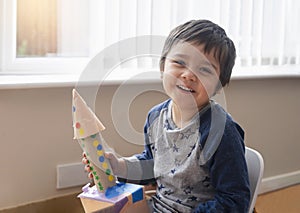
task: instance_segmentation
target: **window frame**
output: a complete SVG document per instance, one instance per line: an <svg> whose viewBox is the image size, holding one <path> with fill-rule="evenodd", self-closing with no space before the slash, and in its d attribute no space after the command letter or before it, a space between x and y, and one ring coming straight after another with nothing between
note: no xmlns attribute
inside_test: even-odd
<svg viewBox="0 0 300 213"><path fill-rule="evenodd" d="M32 75L33 74L37 75L42 74L48 74L52 75L57 74L76 74L80 73L88 63L91 58L90 54L86 57L50 57L16 58L16 0L0 0L0 6L2 15L0 18L1 27L0 48L0 74L28 74Z"/></svg>

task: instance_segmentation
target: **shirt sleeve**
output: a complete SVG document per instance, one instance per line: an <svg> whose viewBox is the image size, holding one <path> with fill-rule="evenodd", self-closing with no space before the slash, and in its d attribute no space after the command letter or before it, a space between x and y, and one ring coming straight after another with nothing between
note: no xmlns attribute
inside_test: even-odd
<svg viewBox="0 0 300 213"><path fill-rule="evenodd" d="M245 158L245 148L243 138L243 130L236 124L231 122L230 125L226 125L223 137L219 146L214 156L209 164L210 170L211 182L216 191L214 199L201 203L195 208L193 212L198 212L213 213L222 212L239 213L248 212L250 196L249 181L246 161Z"/></svg>
<svg viewBox="0 0 300 213"><path fill-rule="evenodd" d="M156 182L155 181L153 168L154 166L153 156L151 150L151 146L149 140L148 129L150 125L150 120L149 118L151 114L148 114L148 118L146 121L144 128L144 136L145 142L144 151L141 153L128 158L124 158L125 161L127 166L127 181L139 184L143 184L143 185Z"/></svg>
<svg viewBox="0 0 300 213"><path fill-rule="evenodd" d="M124 158L127 168L127 178L128 182L133 182L139 184L147 184L155 182L154 174L153 170L154 164L153 158L151 158L152 154L149 154L149 150L150 151L148 146L144 146L146 147L144 151L140 154L138 154L128 158Z"/></svg>

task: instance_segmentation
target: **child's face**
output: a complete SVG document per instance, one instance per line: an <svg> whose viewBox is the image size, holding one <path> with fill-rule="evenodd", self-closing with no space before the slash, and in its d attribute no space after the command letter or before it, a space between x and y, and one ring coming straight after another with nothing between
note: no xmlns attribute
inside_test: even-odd
<svg viewBox="0 0 300 213"><path fill-rule="evenodd" d="M208 54L204 54L203 45L192 45L186 42L175 44L167 56L163 72L163 85L166 92L178 106L184 109L192 108L196 107L200 109L208 103L210 97L214 95L219 82L220 70L220 65L213 55L215 51L212 51Z"/></svg>

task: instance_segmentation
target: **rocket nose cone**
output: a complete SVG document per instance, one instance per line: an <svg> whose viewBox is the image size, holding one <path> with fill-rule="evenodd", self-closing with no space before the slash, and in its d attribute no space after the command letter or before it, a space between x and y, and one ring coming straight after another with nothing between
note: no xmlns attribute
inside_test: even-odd
<svg viewBox="0 0 300 213"><path fill-rule="evenodd" d="M73 120L74 134L74 138L84 138L99 132L105 129L104 125L101 122L97 117L94 112L90 109L84 100L74 88L72 92L73 94Z"/></svg>
<svg viewBox="0 0 300 213"><path fill-rule="evenodd" d="M78 96L78 93L75 88L74 90L73 88L72 93L73 98Z"/></svg>

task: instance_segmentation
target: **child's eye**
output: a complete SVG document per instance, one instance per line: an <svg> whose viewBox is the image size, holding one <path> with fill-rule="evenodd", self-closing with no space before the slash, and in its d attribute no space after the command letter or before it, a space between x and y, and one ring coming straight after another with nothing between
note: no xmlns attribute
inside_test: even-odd
<svg viewBox="0 0 300 213"><path fill-rule="evenodd" d="M181 66L185 66L185 62L181 60L173 60L173 64L174 63Z"/></svg>
<svg viewBox="0 0 300 213"><path fill-rule="evenodd" d="M212 70L206 67L201 67L200 70L200 72L210 74L212 74Z"/></svg>

